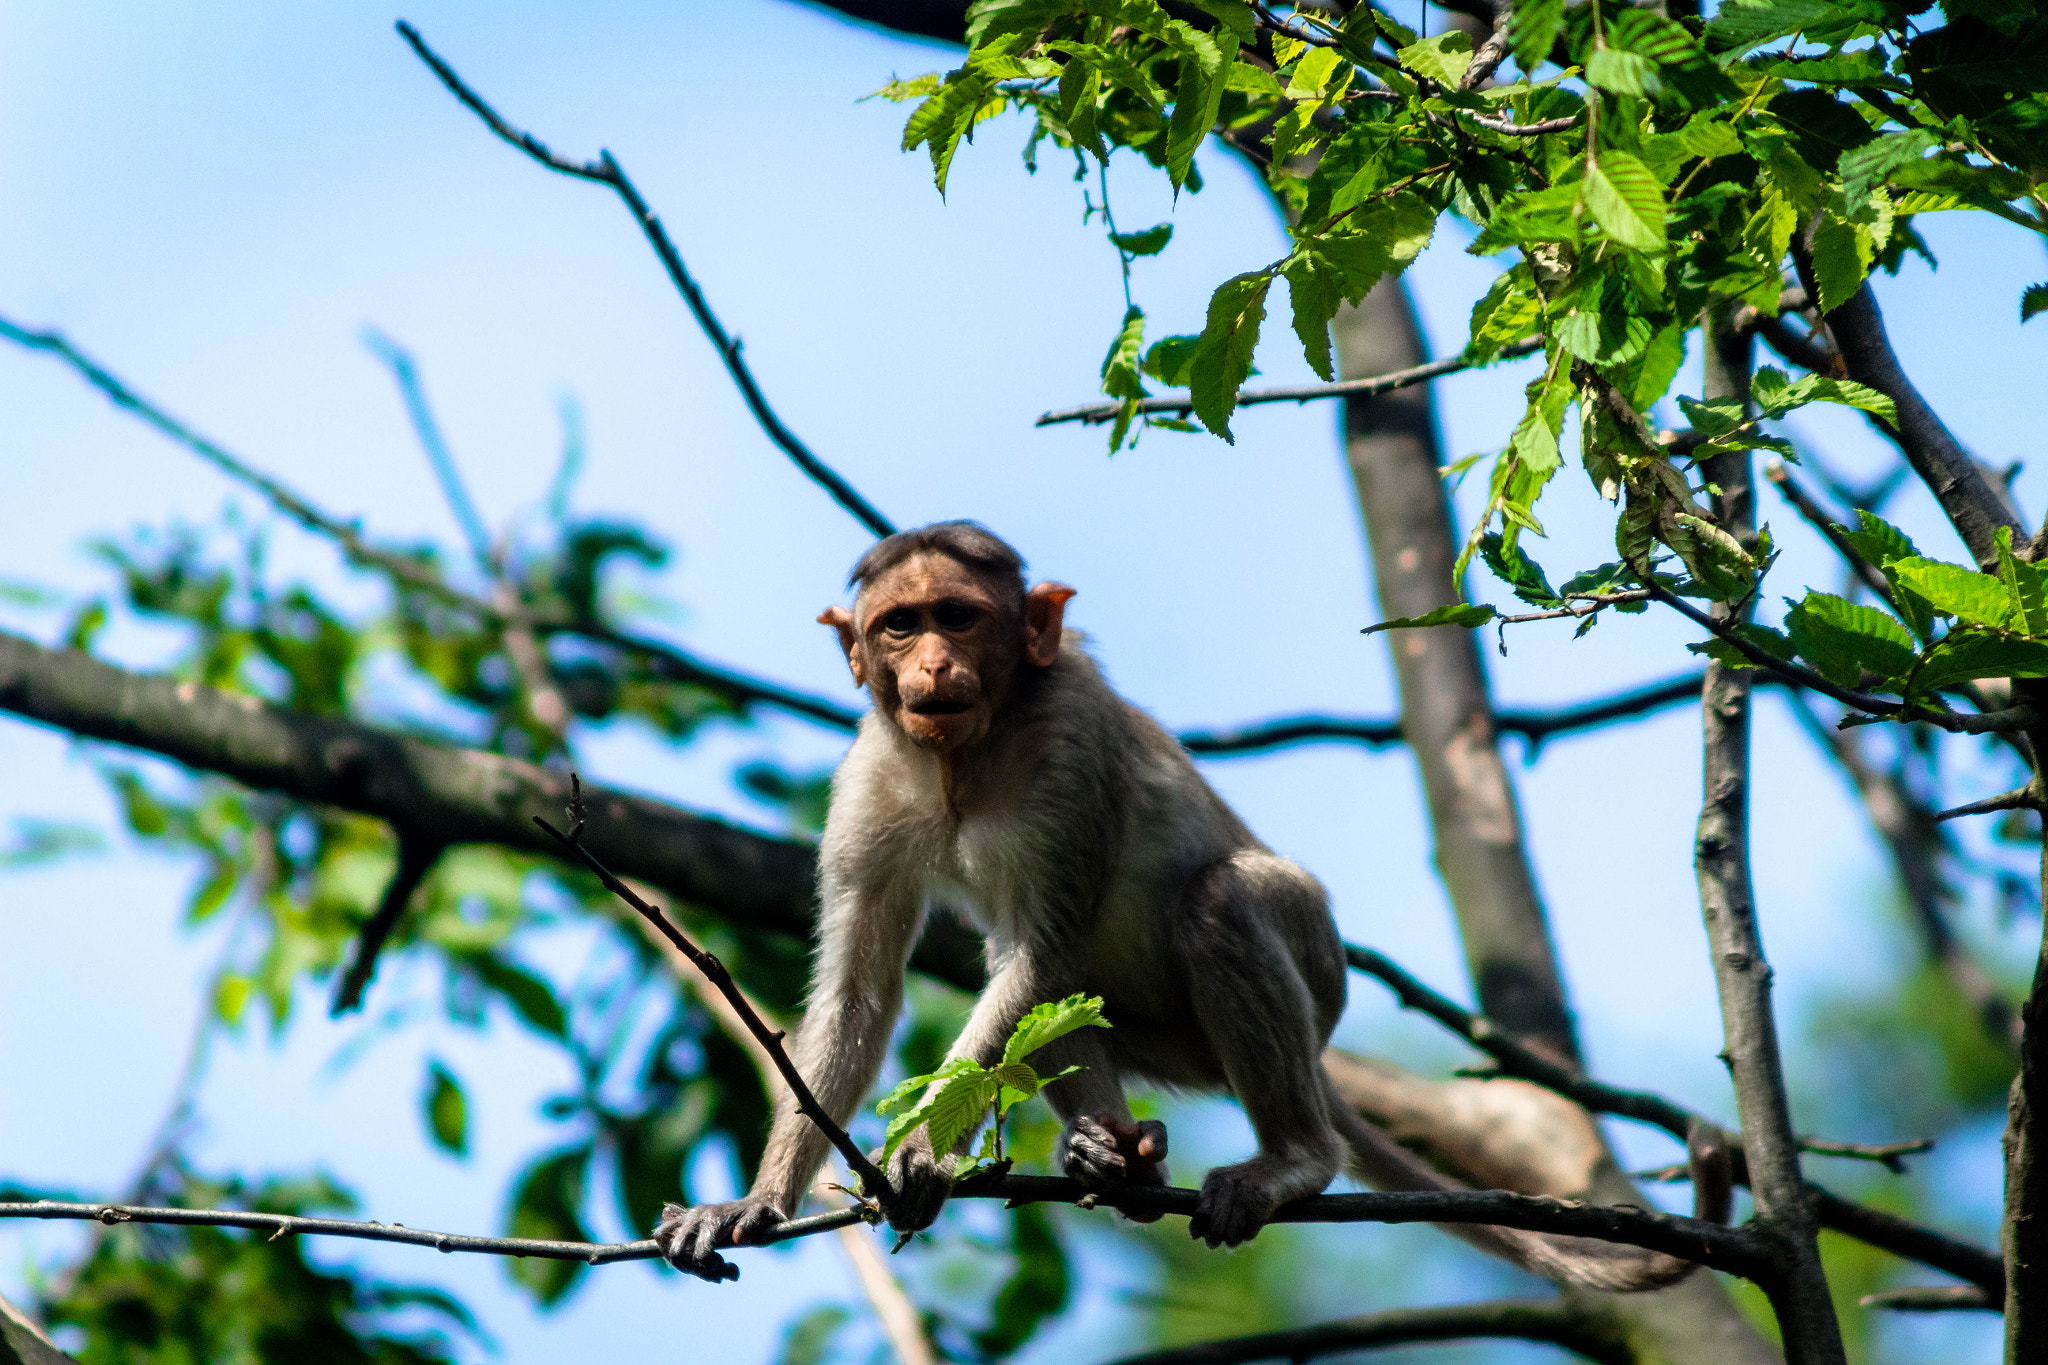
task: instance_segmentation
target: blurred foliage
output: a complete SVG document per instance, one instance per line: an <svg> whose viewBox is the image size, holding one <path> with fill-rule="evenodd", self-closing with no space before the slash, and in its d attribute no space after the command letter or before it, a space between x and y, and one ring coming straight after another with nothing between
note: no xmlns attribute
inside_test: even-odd
<svg viewBox="0 0 2048 1365"><path fill-rule="evenodd" d="M97 1230L91 1251L38 1306L49 1326L83 1333L84 1347L74 1352L85 1365L439 1365L492 1347L463 1305L437 1288L381 1281L346 1267L329 1271L307 1263L303 1237L274 1239L239 1229L129 1225ZM295 1215L338 1216L355 1211L354 1198L322 1176L266 1180L259 1184L201 1178L173 1164L160 1173L150 1198L184 1207L226 1207Z"/></svg>

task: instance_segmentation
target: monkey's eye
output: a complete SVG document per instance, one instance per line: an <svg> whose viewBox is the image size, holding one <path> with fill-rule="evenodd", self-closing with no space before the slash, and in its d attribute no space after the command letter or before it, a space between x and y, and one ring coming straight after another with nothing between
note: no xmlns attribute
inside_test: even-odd
<svg viewBox="0 0 2048 1365"><path fill-rule="evenodd" d="M980 614L977 608L963 603L944 602L935 609L934 616L936 624L942 629L950 631L964 630L974 624Z"/></svg>
<svg viewBox="0 0 2048 1365"><path fill-rule="evenodd" d="M885 632L894 635L908 635L916 633L919 625L919 617L916 610L906 607L901 607L890 611L883 616L881 624Z"/></svg>

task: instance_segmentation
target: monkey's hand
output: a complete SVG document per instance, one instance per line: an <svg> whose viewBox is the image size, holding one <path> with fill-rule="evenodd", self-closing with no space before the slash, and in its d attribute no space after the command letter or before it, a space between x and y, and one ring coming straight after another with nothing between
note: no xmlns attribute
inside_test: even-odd
<svg viewBox="0 0 2048 1365"><path fill-rule="evenodd" d="M1156 1120L1128 1121L1105 1114L1076 1116L1063 1134L1062 1166L1067 1174L1091 1189L1104 1189L1116 1185L1164 1186L1168 1183L1164 1161L1168 1148L1165 1124ZM1120 1211L1125 1218L1139 1222L1154 1222L1164 1215L1157 1213Z"/></svg>
<svg viewBox="0 0 2048 1365"><path fill-rule="evenodd" d="M902 1234L920 1231L934 1222L951 1192L953 1177L946 1164L934 1156L926 1130L920 1129L898 1147L886 1173L897 1195L887 1210L890 1226Z"/></svg>
<svg viewBox="0 0 2048 1365"><path fill-rule="evenodd" d="M678 1269L710 1282L738 1279L739 1269L717 1254L716 1249L755 1242L785 1220L781 1210L768 1200L750 1196L737 1201L701 1206L665 1205L653 1235L667 1260Z"/></svg>

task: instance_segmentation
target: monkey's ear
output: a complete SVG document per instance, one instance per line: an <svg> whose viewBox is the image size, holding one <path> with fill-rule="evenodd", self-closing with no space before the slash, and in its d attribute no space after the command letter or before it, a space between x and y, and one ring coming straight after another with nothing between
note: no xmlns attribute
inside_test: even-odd
<svg viewBox="0 0 2048 1365"><path fill-rule="evenodd" d="M854 617L845 606L835 605L826 609L816 618L818 622L832 627L836 631L857 687L865 687L865 674Z"/></svg>
<svg viewBox="0 0 2048 1365"><path fill-rule="evenodd" d="M1065 603L1077 594L1076 589L1052 582L1044 582L1030 589L1025 598L1025 655L1030 662L1041 667L1053 664L1059 658Z"/></svg>

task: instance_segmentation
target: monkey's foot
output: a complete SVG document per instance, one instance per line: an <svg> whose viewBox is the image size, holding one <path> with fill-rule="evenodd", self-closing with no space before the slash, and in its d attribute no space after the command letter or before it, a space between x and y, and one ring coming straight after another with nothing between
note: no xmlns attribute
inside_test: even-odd
<svg viewBox="0 0 2048 1365"><path fill-rule="evenodd" d="M1168 1147L1165 1125L1158 1120L1128 1121L1105 1115L1075 1117L1065 1135L1065 1149L1062 1164L1066 1174L1091 1189L1105 1189L1118 1185L1162 1186L1168 1183L1164 1162ZM1121 1211L1124 1218L1139 1222L1156 1222L1163 1214Z"/></svg>
<svg viewBox="0 0 2048 1365"><path fill-rule="evenodd" d="M1190 1235L1207 1243L1209 1247L1235 1246L1252 1239L1276 1209L1296 1192L1278 1188L1273 1172L1257 1161L1212 1170L1202 1184L1196 1210L1189 1222Z"/></svg>
<svg viewBox="0 0 2048 1365"><path fill-rule="evenodd" d="M923 1230L934 1222L951 1193L954 1178L948 1169L934 1158L926 1145L913 1140L898 1148L887 1174L896 1196L886 1210L889 1223L897 1232L907 1234Z"/></svg>
<svg viewBox="0 0 2048 1365"><path fill-rule="evenodd" d="M769 1202L750 1198L712 1205L688 1207L667 1203L652 1234L671 1266L713 1283L739 1278L739 1269L716 1253L718 1248L760 1241L760 1237L784 1221L781 1211Z"/></svg>

